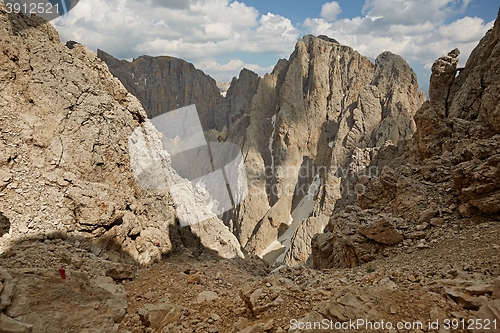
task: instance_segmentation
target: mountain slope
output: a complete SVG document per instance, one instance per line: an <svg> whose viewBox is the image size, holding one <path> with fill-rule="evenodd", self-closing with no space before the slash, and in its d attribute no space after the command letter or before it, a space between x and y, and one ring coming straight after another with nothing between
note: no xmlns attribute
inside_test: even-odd
<svg viewBox="0 0 500 333"><path fill-rule="evenodd" d="M112 74L120 79L126 89L140 100L150 119L169 111L193 104L196 104L204 130L215 128L214 116L223 99L217 86L213 79L184 60L172 57L156 57L142 56L130 62L123 60L118 60L101 50L97 50L97 54L100 59L106 62Z"/></svg>
<svg viewBox="0 0 500 333"><path fill-rule="evenodd" d="M311 215L330 215L336 206L344 206L355 199L355 180L350 178L349 164L356 149L362 149L358 154L365 155L390 141L394 145L409 138L415 129L413 116L425 99L419 91L416 76L404 59L389 52L382 53L374 63L351 48L337 43L333 38L306 36L297 42L296 48L289 60L280 60L273 71L260 79L248 70L243 70L238 78L233 80L225 98L214 103L210 93L204 101L219 105L220 112L208 112L215 117L207 121L207 113L201 106L199 112L210 140L226 140L238 144L242 149L248 176L249 193L244 202L231 212L224 215L224 220L248 251L262 255L271 250L274 245L280 247L277 240L290 224L294 226L287 233L287 243L305 218ZM205 77L193 76L193 67L172 74L172 63L184 62L178 59L141 57L130 63L112 58L101 51L100 56L120 80L131 87L133 94L140 86L140 91L136 93L143 105L150 105L154 115L159 111L159 90L165 102L172 101L174 97L191 95L196 97L183 102L198 104L197 96L206 95ZM308 227L301 229L306 239L321 230L324 225L310 222ZM300 260L307 260L309 250L307 245ZM180 84L174 80L194 82L188 86ZM371 161L365 159L357 168L361 169ZM138 78L147 78L148 84L143 86ZM292 215L301 216L293 225ZM213 90L217 89L215 82L211 82ZM131 77L138 79L132 84ZM288 258L289 263L297 260ZM300 211L293 213L298 206ZM297 239L298 244L305 241Z"/></svg>
<svg viewBox="0 0 500 333"><path fill-rule="evenodd" d="M307 36L297 42L296 49L288 61L281 60L272 73L264 77L253 100L248 129L244 134L245 139L238 141L238 136L242 133L229 134L229 140L244 142L243 151L246 156L247 171L252 184L248 200L243 202L233 220L241 232L236 234L249 251L263 255L289 225L297 227L302 223L301 218L293 223L291 217L297 207L304 212L294 214L307 218L314 210L314 215L330 215L336 206L355 197L353 185L349 183L349 164L355 149L369 150L383 145L388 140L395 145L411 136L414 129L413 115L424 100L423 94L419 92L415 74L403 59L389 52L381 54L374 63L349 47L311 36ZM318 232L322 226L316 226L311 232Z"/></svg>

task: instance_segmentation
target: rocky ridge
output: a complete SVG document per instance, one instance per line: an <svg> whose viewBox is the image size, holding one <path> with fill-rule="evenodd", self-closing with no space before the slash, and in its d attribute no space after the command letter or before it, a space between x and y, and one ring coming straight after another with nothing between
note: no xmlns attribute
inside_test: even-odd
<svg viewBox="0 0 500 333"><path fill-rule="evenodd" d="M133 183L126 148L128 133L139 125L148 126L142 109L90 50L76 44L71 50L58 43L56 32L51 27L21 16L8 17L0 3L2 18L2 86L2 146L0 221L1 242L0 295L0 331L17 332L301 332L310 323L326 320L333 324L363 317L374 321L384 318L392 322L440 321L438 329L417 328L413 331L445 331L444 320L498 319L500 289L499 275L498 212L496 208L498 132L495 115L499 96L486 93L495 89L498 60L499 19L474 51L461 75L450 81L456 51L438 60L430 85L442 90L416 113L416 134L405 147L404 142L354 148L346 164L355 172L374 165L382 170L377 174L353 172L346 177L365 187L355 198L343 197L333 215L295 214L304 221L295 234L304 231L304 239L312 236L300 227L327 223L327 233L315 236L312 243L314 269L303 265L281 266L271 271L262 261L249 255L246 260L225 258L210 248L200 223L199 233L175 226L175 215L168 193L156 193L128 187ZM76 87L76 97L57 84L68 77ZM321 206L301 199L296 206L321 212ZM252 121L252 110L234 122L238 126ZM36 216L42 211L44 219L31 221L23 228L24 217ZM282 212L277 205L269 222L280 221ZM103 154L95 153L96 138L106 146ZM315 177L306 183L309 193L316 193ZM450 133L442 139L435 130L447 127ZM90 82L91 89L82 94L78 85ZM161 260L149 268L135 265L156 260ZM122 222L114 213L120 214L125 201ZM158 242L157 233L166 238ZM460 327L452 332L467 332ZM68 81L61 86L72 88Z"/></svg>
<svg viewBox="0 0 500 333"><path fill-rule="evenodd" d="M235 209L224 216L224 220L247 251L263 256L271 252L275 253L267 260L285 261L289 264L307 261L310 253L309 239L324 227L325 223L313 223L313 221L324 221L335 208L354 201L356 179L351 175L364 169L381 146L389 142L396 146L410 137L415 128L413 116L424 100L423 94L419 92L416 76L404 59L389 52L382 53L374 63L351 48L325 36L307 36L298 41L295 51L288 60L280 60L273 71L261 78L246 69L241 72L238 79L234 78L219 108L224 112L213 111L215 125L205 128L209 141L228 141L238 144L242 149L248 176L249 192L246 199ZM123 63L100 52L100 56L126 86L132 72L135 77L152 75L150 69L140 71L137 65L126 72L121 71ZM181 86L172 82L171 91L163 90L165 100L170 100L177 89L197 90L197 85ZM156 100L141 93L137 96L146 108ZM170 66L159 68L156 77L171 76ZM158 80L149 80L152 91L159 91ZM313 214L319 218L310 220L306 225L301 222ZM190 71L184 71L182 75L191 76ZM200 117L205 118L204 113L200 111ZM154 105L156 111L160 105Z"/></svg>
<svg viewBox="0 0 500 333"><path fill-rule="evenodd" d="M494 26L475 48L465 66L457 76L458 50L452 50L449 54L438 59L432 67L432 75L430 81L430 100L425 102L415 116L417 129L412 139L407 142L406 151L394 154L393 160L383 166L380 176L360 177L358 183L365 185L365 190L357 196L359 206L349 206L342 212L333 215L329 221L326 234L316 235L312 242L314 262L316 268L352 267L371 260L389 250L385 241L390 235L399 246L406 247L428 248L436 242L436 235L442 227L456 226L456 220L464 224L499 220L498 194L500 165L498 161L500 137L495 119L499 101L498 96L490 95L499 80L498 74L500 26L498 18ZM363 228L366 222L379 238L370 237ZM378 163L379 155L387 149L382 147L372 164Z"/></svg>

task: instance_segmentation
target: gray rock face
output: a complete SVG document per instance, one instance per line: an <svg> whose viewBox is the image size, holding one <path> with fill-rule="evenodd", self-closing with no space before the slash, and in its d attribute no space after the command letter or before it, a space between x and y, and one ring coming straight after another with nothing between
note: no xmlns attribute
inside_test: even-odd
<svg viewBox="0 0 500 333"><path fill-rule="evenodd" d="M326 225L328 224L329 219L327 215L323 214L317 217L313 216L306 219L298 228L291 240L291 244L293 244L284 258L286 263L305 263L312 264L311 260L312 246L312 240L314 235L323 233Z"/></svg>
<svg viewBox="0 0 500 333"><path fill-rule="evenodd" d="M323 35L319 35L318 38L326 41L334 43L339 44L339 43L336 39L328 37L329 36Z"/></svg>
<svg viewBox="0 0 500 333"><path fill-rule="evenodd" d="M205 130L216 128L220 131L226 123L216 127L214 116L221 107L223 99L217 86L216 81L184 60L168 56L156 57L142 56L131 62L116 59L102 50L98 50L98 57L106 63L112 74L120 80L128 91L139 99L147 113L149 118L153 118L166 112L196 103L202 125Z"/></svg>
<svg viewBox="0 0 500 333"><path fill-rule="evenodd" d="M0 15L0 43L3 51L0 56L2 66L0 88L2 95L0 101L2 130L0 134L0 251L22 238L43 237L53 234L80 236L98 241L93 248L94 255L107 255L109 259L118 260L123 256L144 264L160 259L162 255L173 250L170 229L175 228L176 214L168 189L148 190L137 185L132 170L129 137L133 130L148 123L146 113L140 104L108 70L105 64L90 50L79 44L74 44L71 49L61 44L54 29L48 24L37 24L36 28L24 29L22 35L14 33L20 27L28 26L39 18L20 16L15 20L7 19L2 5ZM239 245L219 219L219 224L211 222L210 233L201 228L195 232L205 246L211 247L211 240L217 242L217 249L226 256L242 256ZM225 236L232 249L227 251L217 238Z"/></svg>
<svg viewBox="0 0 500 333"><path fill-rule="evenodd" d="M458 56L461 52L457 49L455 49L444 56L435 61L432 67L432 74L430 80L429 93L430 103L442 108L447 108L447 104L450 91L449 91L454 81L456 75L458 62Z"/></svg>
<svg viewBox="0 0 500 333"><path fill-rule="evenodd" d="M244 70L232 81L225 98L213 96L212 92L217 90L216 84L180 60L166 57L152 58L143 56L132 63L119 61L100 51L99 56L107 63L111 70L141 101L151 117L174 108L179 102L178 96L183 96L178 107L192 103L197 104L209 141L230 141L242 147L248 177L249 191L246 199L233 211L224 215L224 220L248 251L262 255L292 224L285 238L289 244L291 236L296 240L285 248L293 251L294 243L306 244L317 230L300 227L301 222L312 213L329 216L336 206L355 200L353 176L371 162L365 161L363 166L358 165L356 172L350 172L351 156L356 149L372 149L390 141L397 146L399 141L408 139L415 130L413 116L424 100L424 96L418 89L416 75L402 58L389 52L382 53L374 63L351 48L325 36L316 37L309 35L299 40L289 60L280 60L271 74L266 75L261 79L254 73ZM299 228L302 236L292 236ZM204 106L198 106L202 95ZM298 256L307 259L308 253Z"/></svg>
<svg viewBox="0 0 500 333"><path fill-rule="evenodd" d="M229 140L244 142L243 150L250 184L248 199L243 202L232 219L239 239L252 252L259 254L268 251L272 240L281 233L278 229L291 225L295 228L314 211L316 215L330 215L340 198L355 197L353 193L341 189L354 185L341 186L343 181L348 178L350 160L354 150L382 146L387 140L396 143L409 138L415 129L413 116L424 100L423 94L418 91L416 75L402 58L389 52L380 55L375 64L349 47L311 36L307 36L298 41L295 51L288 61L280 60L273 72L262 79L257 93L253 99L248 128L244 133L233 133L229 128ZM309 192L312 205L304 204ZM279 220L268 218L271 211ZM318 184L311 188L315 176ZM298 216L294 224L290 216ZM294 248L292 243L286 251Z"/></svg>
<svg viewBox="0 0 500 333"><path fill-rule="evenodd" d="M245 114L249 113L252 101L259 83L259 76L248 69L243 69L240 73L238 78L234 78L230 84L217 82L209 76L197 69L190 63L178 58L164 56L158 57L142 56L130 62L123 60L119 60L101 50L98 50L98 57L105 62L113 75L119 79L129 92L138 98L146 111L149 118L153 118L169 111L195 104L204 130L210 132L209 137L215 140L225 141L227 137L227 130ZM218 84L223 86L222 91Z"/></svg>
<svg viewBox="0 0 500 333"><path fill-rule="evenodd" d="M230 85L226 94L226 98L221 109L218 109L218 115L216 115L216 128L222 128L226 126L235 132L236 123L245 115L249 114L251 110L253 97L255 96L259 85L260 79L257 74L247 69L243 69L239 74L238 78L234 77Z"/></svg>

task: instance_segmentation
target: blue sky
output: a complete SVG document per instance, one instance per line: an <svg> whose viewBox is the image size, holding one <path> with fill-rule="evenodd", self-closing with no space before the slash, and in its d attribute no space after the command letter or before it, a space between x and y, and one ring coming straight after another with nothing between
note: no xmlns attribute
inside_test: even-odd
<svg viewBox="0 0 500 333"><path fill-rule="evenodd" d="M245 66L261 75L271 71L279 58L287 58L293 51L297 39L307 34L325 34L373 59L385 49L401 55L407 60L417 73L422 91L427 89L430 67L435 59L456 47L461 50L460 60L463 65L471 51L492 25L499 8L497 1L485 0L363 0L339 1L249 0L245 1L223 0L80 0L79 4L67 15L54 21L62 40L76 40L95 50L99 48L119 58L130 59L146 54L154 56L163 55L175 56L187 60L219 81L229 81Z"/></svg>
<svg viewBox="0 0 500 333"><path fill-rule="evenodd" d="M249 5L253 6L262 13L272 12L288 18L294 23L301 23L308 17L315 17L319 15L321 10L321 6L328 1L320 0L311 0L307 1L301 0L254 0L245 2ZM463 16L477 16L482 18L489 22L495 19L497 15L497 10L500 5L497 1L491 0L476 0L469 4L463 14L452 15L447 21L448 23ZM352 18L361 15L366 0L341 0L337 1L342 9L342 11L338 16L339 19L346 18ZM457 5L463 2L457 1Z"/></svg>

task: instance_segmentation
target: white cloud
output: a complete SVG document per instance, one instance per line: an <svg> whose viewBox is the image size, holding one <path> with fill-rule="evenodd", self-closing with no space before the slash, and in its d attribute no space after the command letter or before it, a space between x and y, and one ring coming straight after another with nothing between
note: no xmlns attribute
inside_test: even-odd
<svg viewBox="0 0 500 333"><path fill-rule="evenodd" d="M456 0L366 0L363 9L367 17L382 18L388 22L394 24L410 25L427 22L428 21L438 23L443 22L448 15L453 12Z"/></svg>
<svg viewBox="0 0 500 333"><path fill-rule="evenodd" d="M216 76L218 81L230 82L233 76L237 76L240 71L244 68L250 69L251 70L262 76L267 73L273 70L273 66L266 67L262 67L256 64L252 64L246 63L239 59L233 59L226 63L222 64L212 58L204 59L196 63L195 62L195 67L200 69L206 72L211 73Z"/></svg>
<svg viewBox="0 0 500 333"><path fill-rule="evenodd" d="M442 40L455 42L456 43L467 43L474 42L477 44L478 40L483 37L485 33L484 21L480 18L476 17L473 18L469 17L464 17L453 22L447 25L440 26L437 30L437 34ZM492 22L487 25L491 27Z"/></svg>
<svg viewBox="0 0 500 333"><path fill-rule="evenodd" d="M449 16L460 12L469 1L460 4L453 0L415 0L411 1L395 0L366 0L364 8L365 16L329 22L321 18L309 18L304 21L303 28L314 35L325 34L338 40L342 43L351 46L364 55L374 58L383 51L389 50L402 56L408 61L421 64L423 66L428 67L438 58L456 47L461 50L460 63L464 64L473 48L493 24L493 22L485 22L480 18L464 17L448 24L444 23Z"/></svg>
<svg viewBox="0 0 500 333"><path fill-rule="evenodd" d="M76 8L66 16L53 21L63 40L75 40L88 46L92 49L100 48L119 58L132 58L143 54L176 56L194 62L232 52L269 53L288 53L292 50L300 32L295 28L289 19L270 13L261 16L255 8L238 1L222 0L192 0L184 2L177 0L170 0L165 2L158 0L81 0Z"/></svg>
<svg viewBox="0 0 500 333"><path fill-rule="evenodd" d="M321 8L320 17L309 18L297 26L290 19L274 13L259 13L257 9L241 1L225 0L80 0L78 5L67 15L53 21L63 41L71 39L82 43L94 50L100 48L119 58L130 59L144 54L175 56L194 63L212 76L222 75L226 78L237 75L243 65L261 74L271 69L278 57L287 57L293 51L297 38L302 34L328 35L370 57L374 58L383 51L388 50L401 55L410 62L428 68L436 58L457 47L461 50L461 64L463 64L471 51L493 22L486 23L480 18L467 16L451 22L449 17L462 13L473 0L365 0L361 16L337 20L338 15L342 10L336 1L325 2ZM248 60L252 54L274 55L273 65L258 61ZM237 59L222 63L221 58L234 53L244 53L245 62Z"/></svg>
<svg viewBox="0 0 500 333"><path fill-rule="evenodd" d="M321 12L320 16L324 19L328 21L332 21L336 19L336 18L342 11L342 10L338 2L334 1L330 2L328 2L322 5Z"/></svg>

